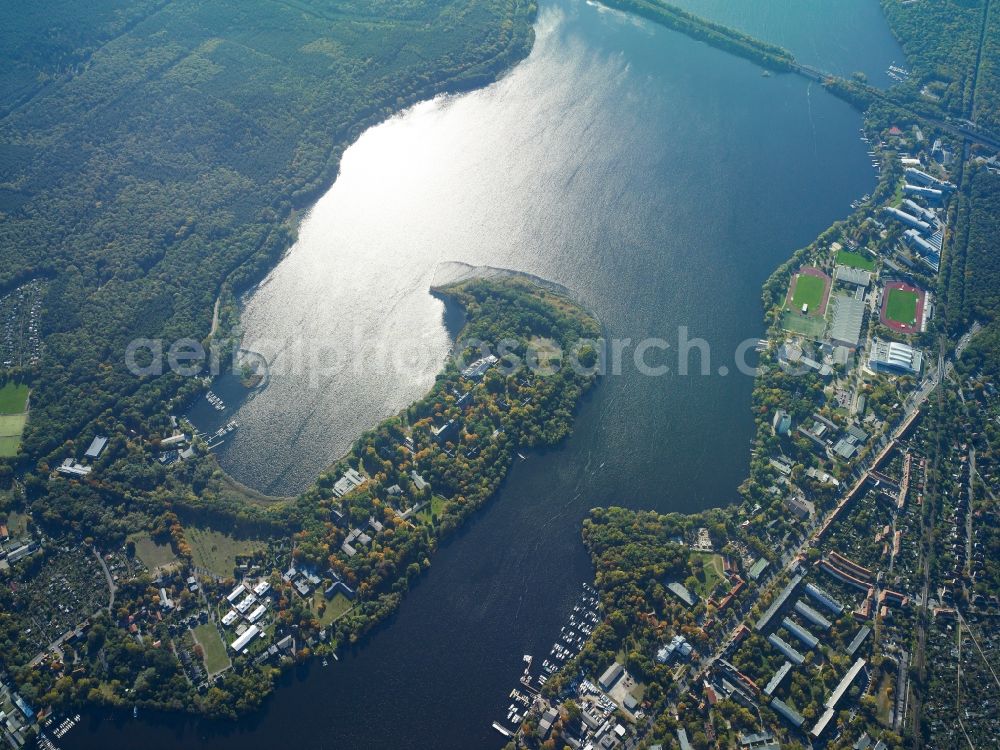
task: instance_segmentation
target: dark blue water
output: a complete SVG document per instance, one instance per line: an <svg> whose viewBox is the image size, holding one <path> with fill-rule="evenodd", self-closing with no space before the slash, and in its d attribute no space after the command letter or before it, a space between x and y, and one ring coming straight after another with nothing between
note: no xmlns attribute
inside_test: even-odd
<svg viewBox="0 0 1000 750"><path fill-rule="evenodd" d="M795 76L764 77L754 65L657 27L574 0L554 0L541 5L536 46L529 58L497 84L480 92L425 104L368 132L345 155L342 175L303 225L301 240L246 306L247 338L275 364L269 386L238 413L242 426L224 460L239 480L273 492L294 491L343 450L358 432L426 390L449 345L440 305L426 290L446 260L509 267L547 277L576 291L616 338L662 337L676 346L679 326L711 344L711 375L647 377L626 364L623 375L606 378L581 407L574 435L558 448L518 463L498 497L437 555L392 622L338 662L291 674L261 714L233 725L185 721L175 716L88 720L61 743L67 748L373 748L490 748L502 743L489 724L502 716L524 653L546 654L583 582L593 575L579 537L586 510L602 503L687 512L732 501L748 467L751 379L731 373L738 343L762 333L759 287L775 266L849 210L849 202L872 189L875 177L857 133L861 117L843 103ZM288 342L300 336L336 348L344 367L295 371ZM826 30L851 21L819 6L811 22ZM384 353L408 347L417 353L406 368L387 364Z"/></svg>

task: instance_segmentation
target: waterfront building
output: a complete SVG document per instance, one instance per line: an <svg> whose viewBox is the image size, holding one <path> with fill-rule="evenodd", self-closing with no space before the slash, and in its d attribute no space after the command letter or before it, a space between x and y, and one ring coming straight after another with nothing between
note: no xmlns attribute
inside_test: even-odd
<svg viewBox="0 0 1000 750"><path fill-rule="evenodd" d="M772 427L775 435L787 435L790 431L792 422L790 413L782 409L776 411L772 421Z"/></svg>
<svg viewBox="0 0 1000 750"><path fill-rule="evenodd" d="M624 667L620 664L615 662L608 667L598 680L599 685L603 690L608 691L613 687L624 674Z"/></svg>

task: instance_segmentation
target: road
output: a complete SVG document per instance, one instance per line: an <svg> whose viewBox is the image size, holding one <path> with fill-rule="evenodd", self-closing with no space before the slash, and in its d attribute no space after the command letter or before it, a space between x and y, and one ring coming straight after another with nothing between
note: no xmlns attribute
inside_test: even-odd
<svg viewBox="0 0 1000 750"><path fill-rule="evenodd" d="M991 149L1000 149L1000 138L988 133L984 133L965 123L926 116L902 105L881 91L872 87L868 87L868 92L874 96L881 99L895 108L903 110L915 118L942 131L947 132L959 139L964 139L987 147ZM821 84L830 79L835 79L839 78L809 65L796 62L792 64L792 71Z"/></svg>
<svg viewBox="0 0 1000 750"><path fill-rule="evenodd" d="M112 576L103 559L96 548L92 548L92 552L100 565L105 577L105 579L109 589L109 598L108 611L109 615L112 614L115 599L116 589Z"/></svg>
<svg viewBox="0 0 1000 750"><path fill-rule="evenodd" d="M945 347L941 346L939 352L937 364L933 374L924 380L918 390L904 402L904 415L900 423L893 429L885 446L873 460L864 462L857 468L863 473L834 509L825 516L822 522L815 523L809 535L797 546L783 554L784 564L780 573L789 574L800 556L820 539L828 524L842 509L844 500L854 495L868 479L871 471L881 463L913 422L922 405L939 384L943 382L947 370L952 367L952 363L945 355ZM732 642L732 633L713 654L700 662L694 678L678 684L677 693L678 699L690 689L690 684L697 682L725 652ZM923 583L918 606L926 607L929 599L930 577L929 559L924 558L917 564L923 575ZM958 357L981 326L977 323L960 338L955 348L955 356ZM774 575L761 590L761 594L785 577L779 573ZM918 632L918 659L923 659L923 639L927 635ZM933 544L933 513L929 525L924 534L931 536L925 544ZM909 704L909 695L903 697L904 706ZM904 658L908 660L910 655L904 652ZM903 717L899 717L900 726Z"/></svg>

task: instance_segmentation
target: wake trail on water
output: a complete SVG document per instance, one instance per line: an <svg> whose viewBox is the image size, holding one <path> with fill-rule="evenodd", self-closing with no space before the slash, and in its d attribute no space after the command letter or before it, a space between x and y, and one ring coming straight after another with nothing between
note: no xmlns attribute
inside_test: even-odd
<svg viewBox="0 0 1000 750"><path fill-rule="evenodd" d="M819 153L815 121L813 115L811 103L811 98L812 80L807 85L807 90L806 94L808 115L813 137L814 153L818 157Z"/></svg>

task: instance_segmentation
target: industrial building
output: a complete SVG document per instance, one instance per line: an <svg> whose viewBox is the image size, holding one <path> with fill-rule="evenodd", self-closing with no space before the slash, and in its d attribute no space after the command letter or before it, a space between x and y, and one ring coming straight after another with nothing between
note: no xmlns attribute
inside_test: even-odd
<svg viewBox="0 0 1000 750"><path fill-rule="evenodd" d="M624 674L624 667L620 664L615 662L608 667L598 680L598 684L602 690L609 691L618 681Z"/></svg>

